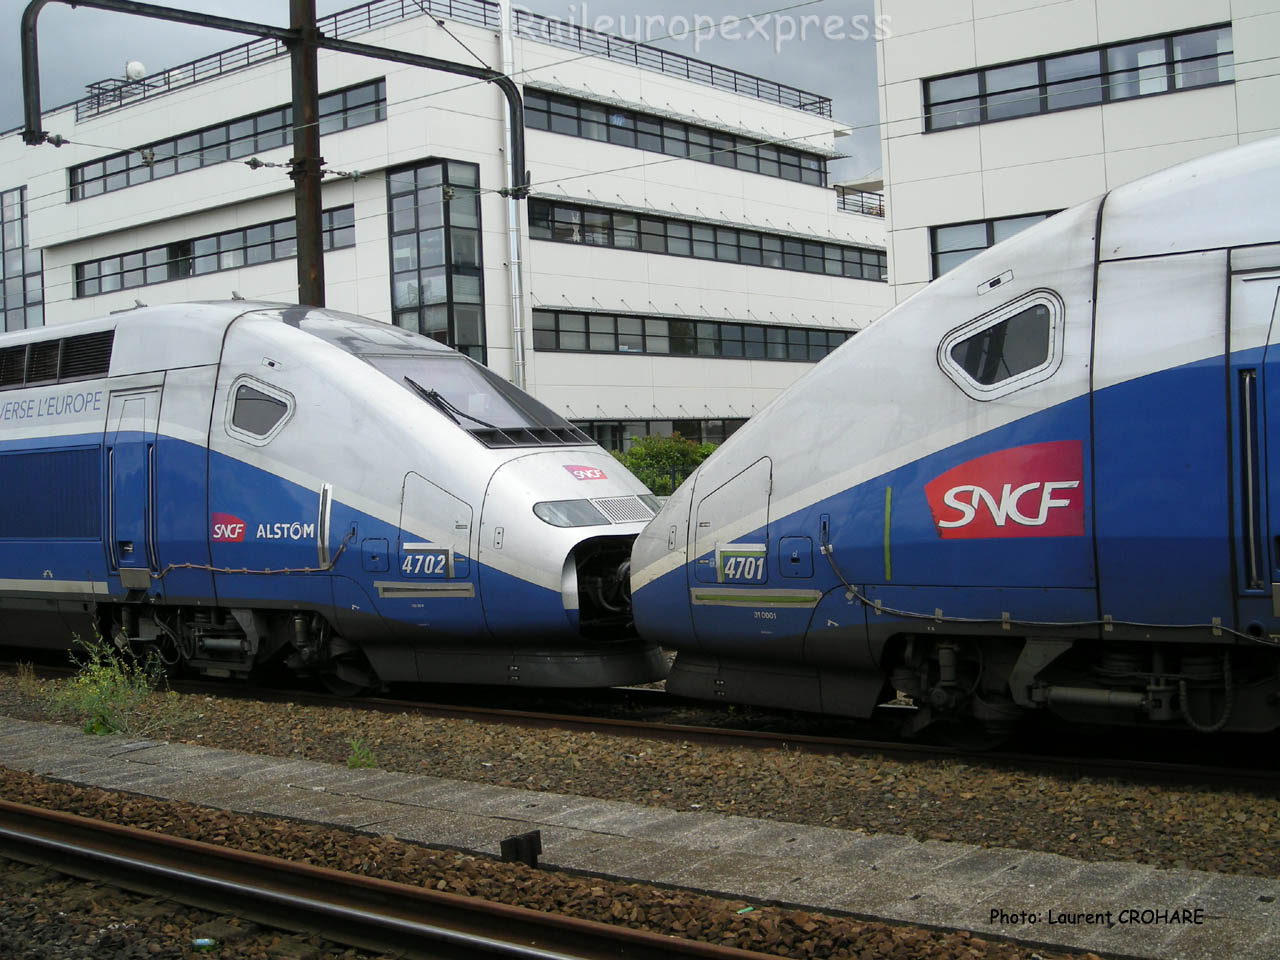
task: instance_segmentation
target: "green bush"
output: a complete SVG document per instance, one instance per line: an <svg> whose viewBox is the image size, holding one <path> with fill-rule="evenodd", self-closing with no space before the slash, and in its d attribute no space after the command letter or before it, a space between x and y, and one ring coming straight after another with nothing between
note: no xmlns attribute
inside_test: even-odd
<svg viewBox="0 0 1280 960"><path fill-rule="evenodd" d="M142 737L180 719L182 711L177 694L171 691L158 692L164 684L163 666L155 655L141 662L98 636L91 640L75 639L80 654L73 650L69 658L78 669L71 679L52 684L49 695L52 709L57 715L82 720L85 732L93 734L124 733Z"/></svg>
<svg viewBox="0 0 1280 960"><path fill-rule="evenodd" d="M627 451L614 452L614 456L644 483L655 495L664 496L672 494L677 486L695 470L700 463L716 449L716 444L708 443L699 444L685 438L677 432L669 436L654 435L638 438Z"/></svg>

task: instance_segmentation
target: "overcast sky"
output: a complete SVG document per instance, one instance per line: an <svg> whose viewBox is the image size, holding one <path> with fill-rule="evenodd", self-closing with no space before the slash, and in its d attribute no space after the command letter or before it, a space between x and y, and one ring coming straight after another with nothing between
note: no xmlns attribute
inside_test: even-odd
<svg viewBox="0 0 1280 960"><path fill-rule="evenodd" d="M879 171L880 159L877 121L873 0L703 0L702 5L676 0L528 0L520 4L533 11L641 40L833 98L835 119L857 130L836 145L852 157L833 166L834 179L851 179ZM42 102L47 109L80 98L89 82L122 75L125 62L140 59L151 73L245 41L237 35L53 3L43 9L39 21ZM0 0L0 35L6 36L0 63L0 131L22 126L19 26L25 1ZM284 25L288 22L288 0L169 0L165 5ZM350 1L316 0L319 16L352 6ZM661 39L671 33L686 33L685 39ZM753 17L724 25L725 18ZM694 36L695 16L703 28Z"/></svg>

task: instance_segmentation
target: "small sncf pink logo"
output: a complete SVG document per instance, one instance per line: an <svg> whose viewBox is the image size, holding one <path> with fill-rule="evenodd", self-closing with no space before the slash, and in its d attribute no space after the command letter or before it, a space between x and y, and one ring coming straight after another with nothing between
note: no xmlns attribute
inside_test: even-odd
<svg viewBox="0 0 1280 960"><path fill-rule="evenodd" d="M923 489L940 539L1083 536L1084 532L1084 510L1082 452L1080 441L1054 441L1001 450L960 464L928 482Z"/></svg>
<svg viewBox="0 0 1280 960"><path fill-rule="evenodd" d="M246 528L245 522L235 516L223 513L213 513L211 517L211 540L215 542L243 542Z"/></svg>
<svg viewBox="0 0 1280 960"><path fill-rule="evenodd" d="M569 472L578 480L600 480L607 479L605 472L600 468L581 465L564 465L564 469Z"/></svg>

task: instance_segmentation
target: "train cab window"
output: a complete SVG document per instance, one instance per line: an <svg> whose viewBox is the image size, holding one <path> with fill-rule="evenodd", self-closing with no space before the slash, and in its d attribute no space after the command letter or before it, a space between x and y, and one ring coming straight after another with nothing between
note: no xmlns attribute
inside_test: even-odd
<svg viewBox="0 0 1280 960"><path fill-rule="evenodd" d="M1001 307L951 332L939 346L939 363L945 373L963 390L976 399L992 399L1051 376L1061 361L1061 344L1063 331L1061 300L1049 291L1038 291Z"/></svg>
<svg viewBox="0 0 1280 960"><path fill-rule="evenodd" d="M227 431L240 439L258 445L265 444L279 432L292 409L292 397L286 393L255 380L243 378L234 386L227 422Z"/></svg>
<svg viewBox="0 0 1280 960"><path fill-rule="evenodd" d="M439 410L443 416L489 447L585 444L594 441L544 405L483 366L465 357L405 354L394 355L363 355L363 359L418 398Z"/></svg>
<svg viewBox="0 0 1280 960"><path fill-rule="evenodd" d="M992 385L1023 373L1040 365L1049 357L1050 316L1048 308L1041 304L1036 304L993 326L956 344L951 350L952 358L979 384Z"/></svg>

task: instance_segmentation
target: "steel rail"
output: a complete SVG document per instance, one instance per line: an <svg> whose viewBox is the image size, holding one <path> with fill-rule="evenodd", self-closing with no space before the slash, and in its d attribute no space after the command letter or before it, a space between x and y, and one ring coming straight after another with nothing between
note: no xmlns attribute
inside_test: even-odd
<svg viewBox="0 0 1280 960"><path fill-rule="evenodd" d="M512 906L304 864L0 800L0 853L18 860L47 864L61 871L219 911L230 912L273 927L315 934L336 942L411 957L450 958L505 957L529 960L600 960L619 957L634 960L693 957L709 960L764 960L765 954Z"/></svg>

